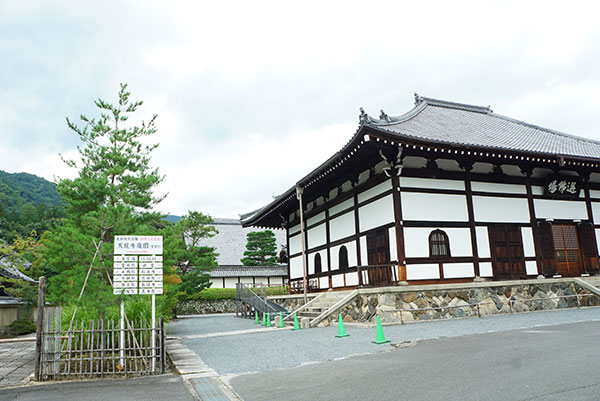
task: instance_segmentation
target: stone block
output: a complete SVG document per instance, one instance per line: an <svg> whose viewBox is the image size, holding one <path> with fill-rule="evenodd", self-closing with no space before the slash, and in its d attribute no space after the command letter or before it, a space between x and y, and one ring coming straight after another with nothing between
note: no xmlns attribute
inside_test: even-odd
<svg viewBox="0 0 600 401"><path fill-rule="evenodd" d="M499 311L498 310L495 303L491 297L488 297L479 302L479 314L482 316L490 315L495 314Z"/></svg>

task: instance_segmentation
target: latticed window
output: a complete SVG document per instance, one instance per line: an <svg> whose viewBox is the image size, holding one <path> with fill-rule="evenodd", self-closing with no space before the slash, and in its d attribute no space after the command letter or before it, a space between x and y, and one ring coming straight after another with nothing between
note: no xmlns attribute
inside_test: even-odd
<svg viewBox="0 0 600 401"><path fill-rule="evenodd" d="M447 234L443 231L438 229L431 232L429 236L429 241L430 257L439 257L450 256L449 240Z"/></svg>
<svg viewBox="0 0 600 401"><path fill-rule="evenodd" d="M315 274L321 273L322 271L322 267L320 254L318 253L317 253L314 258L314 266Z"/></svg>
<svg viewBox="0 0 600 401"><path fill-rule="evenodd" d="M339 262L339 269L345 269L349 267L348 256L348 252L346 246L341 246L339 250L338 260Z"/></svg>

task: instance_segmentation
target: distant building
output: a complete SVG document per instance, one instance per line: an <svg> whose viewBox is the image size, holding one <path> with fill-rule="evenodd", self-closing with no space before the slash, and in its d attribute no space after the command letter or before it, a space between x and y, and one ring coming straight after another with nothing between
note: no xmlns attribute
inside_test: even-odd
<svg viewBox="0 0 600 401"><path fill-rule="evenodd" d="M219 233L211 238L203 239L199 245L212 247L216 248L218 266L211 271L211 288L235 288L235 283L262 284L284 284L287 280L287 264L275 267L256 266L250 267L242 265L241 260L244 256L247 242L247 236L249 232L263 230L256 228L243 228L239 219L215 218L213 225ZM286 233L281 229L271 229L275 234L278 256L286 247ZM287 262L286 258L283 263Z"/></svg>

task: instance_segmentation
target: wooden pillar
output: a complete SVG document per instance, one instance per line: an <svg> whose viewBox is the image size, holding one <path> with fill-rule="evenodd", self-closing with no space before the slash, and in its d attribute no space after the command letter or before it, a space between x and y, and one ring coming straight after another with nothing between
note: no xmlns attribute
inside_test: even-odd
<svg viewBox="0 0 600 401"><path fill-rule="evenodd" d="M402 220L402 213L399 178L395 173L392 177L393 203L395 220L396 243L398 262L398 281L406 281L407 279L405 259L405 250L403 229Z"/></svg>
<svg viewBox="0 0 600 401"><path fill-rule="evenodd" d="M530 223L532 231L534 246L538 275L543 275L542 259L541 242L541 238L539 234L539 228L537 225L537 221L535 213L534 203L532 190L531 179L530 179L533 169L524 170L527 176L526 190L527 196L528 205L530 217Z"/></svg>
<svg viewBox="0 0 600 401"><path fill-rule="evenodd" d="M353 211L354 209L355 224L356 246L357 266L358 280L358 284L361 288L363 285L362 273L360 268L361 264L361 257L360 234L359 214L358 205L358 199L356 190L353 195L354 204Z"/></svg>
<svg viewBox="0 0 600 401"><path fill-rule="evenodd" d="M327 207L325 210L326 240L327 248L326 250L327 254L328 276L328 288L332 288L332 271L331 260L330 237L329 214L329 210ZM320 289L320 284L319 287Z"/></svg>
<svg viewBox="0 0 600 401"><path fill-rule="evenodd" d="M46 286L47 282L45 276L41 276L39 279L38 294L37 315L36 324L37 328L36 333L35 366L34 376L36 381L40 381L41 375L41 359L42 341L44 321L44 310L46 295Z"/></svg>
<svg viewBox="0 0 600 401"><path fill-rule="evenodd" d="M470 231L471 239L472 252L473 256L474 272L476 278L480 278L480 271L478 251L477 243L476 224L475 226L474 210L472 193L471 182L470 174L467 172L465 180L466 197Z"/></svg>

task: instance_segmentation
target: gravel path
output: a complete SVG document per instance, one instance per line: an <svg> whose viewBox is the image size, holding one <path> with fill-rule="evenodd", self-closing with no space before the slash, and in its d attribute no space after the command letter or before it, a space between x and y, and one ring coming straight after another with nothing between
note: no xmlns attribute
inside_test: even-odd
<svg viewBox="0 0 600 401"><path fill-rule="evenodd" d="M212 328L224 331L244 330L255 327L252 321L228 316L210 316L212 317L191 318L174 322L171 326L172 335L181 336L184 344L200 356L207 365L213 368L221 375L239 374L243 373L269 371L331 360L346 358L353 355L383 352L390 349L390 345L375 345L371 343L375 338L375 328L367 327L346 326L346 330L350 337L340 339L336 338L337 326L296 331L284 330L269 330L259 333L206 338L185 338L185 336L204 333ZM392 344L423 339L458 336L578 322L600 320L600 307L579 309L547 311L508 315L498 315L486 317L422 322L402 325L384 326L385 336Z"/></svg>

